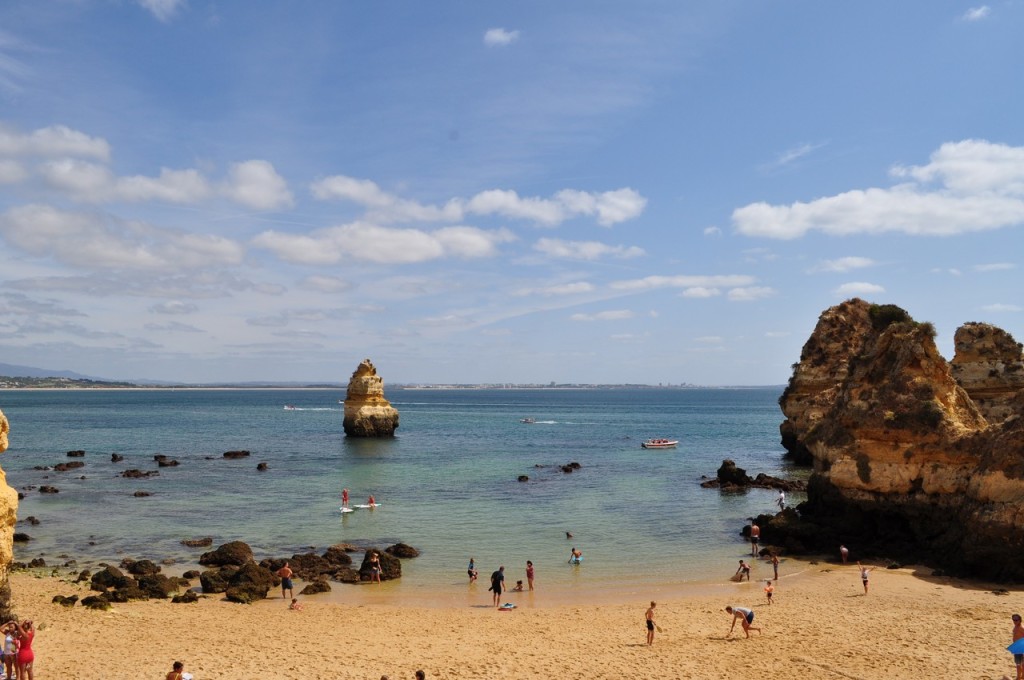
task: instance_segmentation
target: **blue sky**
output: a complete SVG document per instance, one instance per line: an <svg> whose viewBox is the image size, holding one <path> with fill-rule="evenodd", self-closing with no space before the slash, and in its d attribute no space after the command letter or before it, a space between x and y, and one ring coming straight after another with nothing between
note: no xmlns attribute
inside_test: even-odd
<svg viewBox="0 0 1024 680"><path fill-rule="evenodd" d="M1020 2L657 2L209 2L205 0L7 0L0 5L0 361L114 378L202 382L260 380L345 381L362 358L371 357L387 383L566 382L733 385L783 383L822 310L852 296L898 305L937 326L940 350L951 359L953 332L964 321L990 321L1024 341L1021 260L1024 219L1024 5Z"/></svg>

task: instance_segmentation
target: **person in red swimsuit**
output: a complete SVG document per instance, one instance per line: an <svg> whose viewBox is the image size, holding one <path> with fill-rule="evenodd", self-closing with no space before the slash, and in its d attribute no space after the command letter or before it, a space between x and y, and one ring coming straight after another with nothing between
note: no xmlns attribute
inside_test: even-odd
<svg viewBox="0 0 1024 680"><path fill-rule="evenodd" d="M18 669L17 676L20 680L33 680L33 671L34 653L31 647L35 633L35 629L31 620L25 620L17 629L18 636L20 640L20 646L17 658L17 665Z"/></svg>

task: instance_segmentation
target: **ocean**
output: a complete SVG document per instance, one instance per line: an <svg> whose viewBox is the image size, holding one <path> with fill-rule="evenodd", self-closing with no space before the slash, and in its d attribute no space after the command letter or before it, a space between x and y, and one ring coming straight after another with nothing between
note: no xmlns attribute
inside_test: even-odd
<svg viewBox="0 0 1024 680"><path fill-rule="evenodd" d="M487 574L503 564L511 584L522 578L526 559L536 564L538 592L559 593L558 602L600 591L623 596L726 580L749 550L739 533L747 517L774 509L777 492L758 489L732 493L699 487L702 475L713 477L722 460L728 457L752 474L807 477L783 461L778 426L782 419L777 400L782 388L743 389L475 389L441 390L386 389L386 396L400 412L400 426L394 439L358 440L343 436L343 389L1 390L0 405L11 424L10 449L0 459L10 485L26 494L18 509L18 529L33 540L15 545L15 560L26 562L41 555L51 567L76 559L78 568L123 559L174 560L164 571L176 574L195 567L202 550L183 547L181 539L212 536L216 545L237 539L251 544L257 559L288 556L342 542L381 547L404 541L422 554L403 563L403 578L374 589L387 597L448 603L486 596ZM374 495L380 508L340 514L340 491L347 486L354 505ZM681 440L677 449L645 450L639 443L654 436ZM474 556L483 582L467 591L466 564ZM157 470L159 474L142 480L121 477L124 469ZM84 468L63 472L35 469L78 460ZM346 598L369 587L336 585L337 597ZM224 451L249 449L249 458L227 461ZM180 462L177 467L156 468L158 453ZM572 546L584 552L582 565L567 564ZM581 468L565 474L559 466L576 461ZM40 494L40 485L56 486L60 493ZM85 450L83 458L67 458L68 450ZM124 462L110 462L113 452L124 456Z"/></svg>

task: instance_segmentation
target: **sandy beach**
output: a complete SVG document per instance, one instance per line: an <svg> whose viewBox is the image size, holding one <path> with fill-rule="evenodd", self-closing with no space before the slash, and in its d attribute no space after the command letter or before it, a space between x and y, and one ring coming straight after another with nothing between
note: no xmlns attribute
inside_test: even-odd
<svg viewBox="0 0 1024 680"><path fill-rule="evenodd" d="M253 607L228 603L216 594L191 605L152 601L116 605L109 613L51 604L53 595L90 594L84 585L24 572L11 574L14 607L20 616L34 619L39 630L36 639L36 678L118 679L163 678L176 659L198 680L381 678L412 678L415 670L423 668L429 678L709 678L746 677L879 679L934 678L985 679L1012 676L1012 658L1004 649L1010 643L1011 613L1024 610L1024 591L997 594L998 586L925 576L930 568L874 569L866 597L856 567L812 562L789 566L775 588L774 605L766 605L762 582L698 586L659 598L654 618L661 629L650 648L645 643L644 613L650 598L619 602L544 605L543 582L534 594L509 594L502 599L533 598L512 612L496 612L484 585L478 602L461 606L406 605L383 596L374 604L348 604L302 596L303 611L289 611L278 593ZM752 607L762 632L745 639L739 624L728 639L730 620L725 605Z"/></svg>

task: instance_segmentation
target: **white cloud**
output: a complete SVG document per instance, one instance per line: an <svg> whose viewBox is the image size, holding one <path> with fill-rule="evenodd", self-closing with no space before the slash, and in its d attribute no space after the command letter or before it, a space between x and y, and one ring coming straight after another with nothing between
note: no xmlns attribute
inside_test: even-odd
<svg viewBox="0 0 1024 680"><path fill-rule="evenodd" d="M264 160L251 160L231 165L228 175L228 179L223 187L223 194L245 206L259 210L272 210L285 207L290 207L293 203L293 198L284 179L277 173L272 164Z"/></svg>
<svg viewBox="0 0 1024 680"><path fill-rule="evenodd" d="M719 227L715 226L706 227L703 231L703 235L710 237L717 237L722 235L722 231Z"/></svg>
<svg viewBox="0 0 1024 680"><path fill-rule="evenodd" d="M479 258L497 255L497 245L515 239L507 230L486 231L472 227L450 227L431 232L415 229L396 229L363 222L357 222L316 231L308 235L283 233L272 231L263 232L252 240L253 246L269 250L282 260L304 264L334 264L344 259L377 263L407 264L432 260L444 257Z"/></svg>
<svg viewBox="0 0 1024 680"><path fill-rule="evenodd" d="M1014 269L1016 265L1012 263L1007 263L994 263L975 265L974 267L975 271L984 272L1001 271Z"/></svg>
<svg viewBox="0 0 1024 680"><path fill-rule="evenodd" d="M824 146L824 143L813 144L809 143L804 143L780 153L775 161L774 166L779 167L789 164L806 155Z"/></svg>
<svg viewBox="0 0 1024 680"><path fill-rule="evenodd" d="M14 208L0 216L0 233L9 245L17 248L34 257L52 258L57 261L85 269L109 269L159 271L171 271L240 263L244 254L243 247L226 238L156 228L138 221L125 221L99 214L70 212L43 205L31 204Z"/></svg>
<svg viewBox="0 0 1024 680"><path fill-rule="evenodd" d="M173 300L157 304L150 307L148 311L159 314L177 315L193 313L198 311L198 307L192 303L188 303L176 300Z"/></svg>
<svg viewBox="0 0 1024 680"><path fill-rule="evenodd" d="M174 16L178 9L185 6L187 0L138 0L139 5L153 14L160 21L165 22Z"/></svg>
<svg viewBox="0 0 1024 680"><path fill-rule="evenodd" d="M110 148L106 140L90 136L62 125L58 125L38 129L28 134L21 134L5 126L0 126L0 157L19 157L23 156L42 157L83 157L106 161L110 159Z"/></svg>
<svg viewBox="0 0 1024 680"><path fill-rule="evenodd" d="M546 296L554 296L575 295L589 293L595 291L595 286L588 282L571 282L573 283L557 284L540 288L530 288L517 291L516 295L524 297L537 295Z"/></svg>
<svg viewBox="0 0 1024 680"><path fill-rule="evenodd" d="M841 285L835 289L834 293L839 296L844 297L867 295L880 294L885 292L885 288L879 285L866 282L849 282Z"/></svg>
<svg viewBox="0 0 1024 680"><path fill-rule="evenodd" d="M24 181L29 175L26 169L19 163L13 160L8 160L0 159L0 184L15 184Z"/></svg>
<svg viewBox="0 0 1024 680"><path fill-rule="evenodd" d="M877 264L873 259L857 256L849 256L831 260L823 260L812 268L810 272L845 272L857 269L874 266Z"/></svg>
<svg viewBox="0 0 1024 680"><path fill-rule="evenodd" d="M966 140L942 145L924 166L893 167L891 175L911 180L888 189L876 188L854 190L808 202L797 202L790 205L772 205L763 202L755 203L734 210L732 217L737 230L744 235L793 240L815 229L829 235L875 234L894 232L928 236L944 236L1003 228L1024 223L1024 147L1012 147L980 140Z"/></svg>
<svg viewBox="0 0 1024 680"><path fill-rule="evenodd" d="M721 294L720 289L712 287L694 286L683 290L680 295L685 298L708 298L717 296Z"/></svg>
<svg viewBox="0 0 1024 680"><path fill-rule="evenodd" d="M518 40L520 33L518 30L507 30L503 28L493 28L486 31L483 38L484 44L490 47L507 46Z"/></svg>
<svg viewBox="0 0 1024 680"><path fill-rule="evenodd" d="M571 315L570 318L573 321L582 321L586 322L595 321L614 321L634 318L634 313L629 310L610 310L591 314L580 313Z"/></svg>
<svg viewBox="0 0 1024 680"><path fill-rule="evenodd" d="M637 291L652 290L664 288L687 288L704 287L708 288L748 286L756 281L755 277L744 275L688 275L666 276L655 275L640 279L626 280L613 282L609 285L613 290L626 291Z"/></svg>
<svg viewBox="0 0 1024 680"><path fill-rule="evenodd" d="M624 259L638 257L646 254L642 247L610 246L599 242L589 241L569 241L547 238L541 238L533 246L534 250L551 257L592 261L607 256Z"/></svg>
<svg viewBox="0 0 1024 680"><path fill-rule="evenodd" d="M986 5L981 6L968 9L961 17L964 21L972 22L981 20L989 16L990 12L990 7Z"/></svg>
<svg viewBox="0 0 1024 680"><path fill-rule="evenodd" d="M775 295L776 291L769 287L737 287L728 291L727 296L729 300L741 302L752 301L767 298Z"/></svg>
<svg viewBox="0 0 1024 680"><path fill-rule="evenodd" d="M983 306L982 309L988 312L1019 312L1023 310L1019 305L996 303Z"/></svg>
<svg viewBox="0 0 1024 680"><path fill-rule="evenodd" d="M331 276L314 275L306 278L300 283L301 288L327 293L335 293L346 292L355 288L355 284L339 278Z"/></svg>
<svg viewBox="0 0 1024 680"><path fill-rule="evenodd" d="M725 340L720 336L701 336L693 339L697 342L712 344L720 344Z"/></svg>

